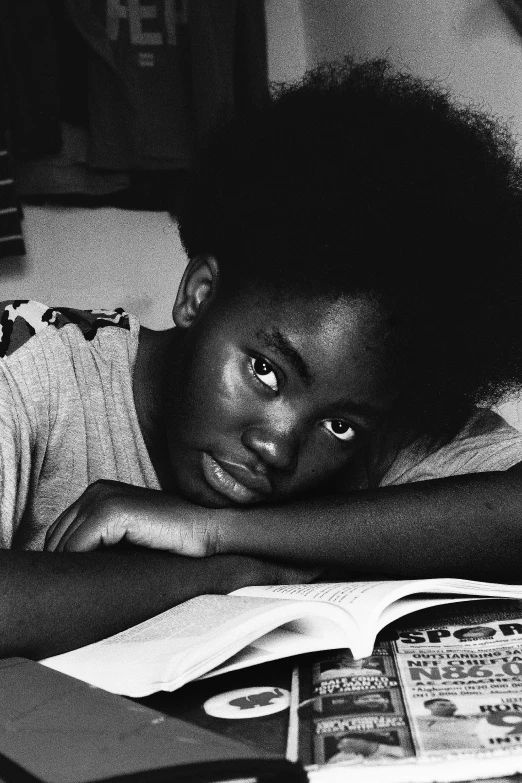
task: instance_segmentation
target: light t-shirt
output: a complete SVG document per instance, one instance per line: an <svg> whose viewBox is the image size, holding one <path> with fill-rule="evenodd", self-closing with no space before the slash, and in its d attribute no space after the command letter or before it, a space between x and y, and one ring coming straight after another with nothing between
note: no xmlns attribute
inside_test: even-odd
<svg viewBox="0 0 522 783"><path fill-rule="evenodd" d="M105 479L156 489L160 486L141 433L133 397L132 380L139 339L139 323L135 317L122 311L82 311L64 308L50 308L35 301L0 302L0 548L42 549L47 528L94 480ZM495 413L480 410L451 444L429 455L418 455L413 448L400 452L382 480L380 485L397 484L470 472L505 470L522 460L522 435Z"/></svg>
<svg viewBox="0 0 522 783"><path fill-rule="evenodd" d="M0 547L7 548L42 549L47 527L97 479L108 479L156 489L160 487L140 430L132 393L132 374L138 346L139 326L137 319L121 311L83 311L48 308L35 302L13 302L0 305L0 396Z"/></svg>
<svg viewBox="0 0 522 783"><path fill-rule="evenodd" d="M477 409L457 436L448 444L434 451L427 453L417 448L413 445L400 451L380 482L380 486L408 483L457 475L490 471L504 471L522 461L522 433L507 423L500 415L489 409Z"/></svg>

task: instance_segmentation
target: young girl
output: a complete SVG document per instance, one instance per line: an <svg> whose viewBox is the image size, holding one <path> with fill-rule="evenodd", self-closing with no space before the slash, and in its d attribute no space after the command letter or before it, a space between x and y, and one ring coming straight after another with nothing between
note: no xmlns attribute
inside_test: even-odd
<svg viewBox="0 0 522 783"><path fill-rule="evenodd" d="M264 111L224 130L202 162L178 224L190 260L173 307L175 327L160 333L140 328L133 317L44 310L45 325L13 352L6 343L4 415L3 464L16 463L2 520L6 545L48 552L4 552L4 604L10 651L47 655L99 638L199 592L227 591L242 584L375 572L406 576L464 576L518 582L522 436L489 408L522 382L522 332L517 328L522 294L519 259L522 236L521 168L507 130L483 113L458 106L440 90L374 61L355 66L348 62L311 71L301 83L281 89ZM123 542L140 548L126 552L113 545ZM60 357L59 371L52 371L52 357Z"/></svg>

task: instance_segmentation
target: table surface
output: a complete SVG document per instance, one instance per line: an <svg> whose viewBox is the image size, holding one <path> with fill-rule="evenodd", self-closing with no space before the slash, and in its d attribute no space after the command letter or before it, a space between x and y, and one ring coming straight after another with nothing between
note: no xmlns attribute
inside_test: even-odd
<svg viewBox="0 0 522 783"><path fill-rule="evenodd" d="M292 665L289 659L260 665L202 680L191 683L172 693L160 692L139 700L140 703L174 717L194 723L202 727L281 757L285 758L288 727L288 710L270 715L256 717L249 719L233 720L212 717L205 712L203 706L207 700L217 695L244 688L258 686L290 690Z"/></svg>

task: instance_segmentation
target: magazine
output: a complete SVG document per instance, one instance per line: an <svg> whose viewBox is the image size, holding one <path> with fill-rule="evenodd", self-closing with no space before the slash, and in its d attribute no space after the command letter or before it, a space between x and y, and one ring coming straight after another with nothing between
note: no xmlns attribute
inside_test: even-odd
<svg viewBox="0 0 522 783"><path fill-rule="evenodd" d="M310 655L294 669L294 708L290 714L288 757L304 763L311 783L346 781L347 766L351 783L397 783L470 780L512 775L522 771L522 617L503 619L493 612L451 620L453 624L417 626L397 631L394 639L378 640L370 656L355 661L349 650Z"/></svg>
<svg viewBox="0 0 522 783"><path fill-rule="evenodd" d="M193 680L271 660L319 650L349 647L354 658L363 658L371 653L378 632L392 621L423 608L450 602L482 598L522 598L522 587L455 579L426 579L369 582L331 583L246 587L227 595L205 595L197 597L127 630L96 643L41 661L47 666L114 693L137 698L162 690L172 691Z"/></svg>

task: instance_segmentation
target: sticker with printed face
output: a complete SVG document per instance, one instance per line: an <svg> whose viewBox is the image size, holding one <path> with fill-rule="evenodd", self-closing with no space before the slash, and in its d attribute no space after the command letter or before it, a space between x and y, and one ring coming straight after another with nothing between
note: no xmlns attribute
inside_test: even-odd
<svg viewBox="0 0 522 783"><path fill-rule="evenodd" d="M220 718L233 719L254 718L273 714L288 708L290 703L290 695L288 691L279 687L263 686L255 686L227 692L215 696L205 702L203 708L208 715Z"/></svg>

